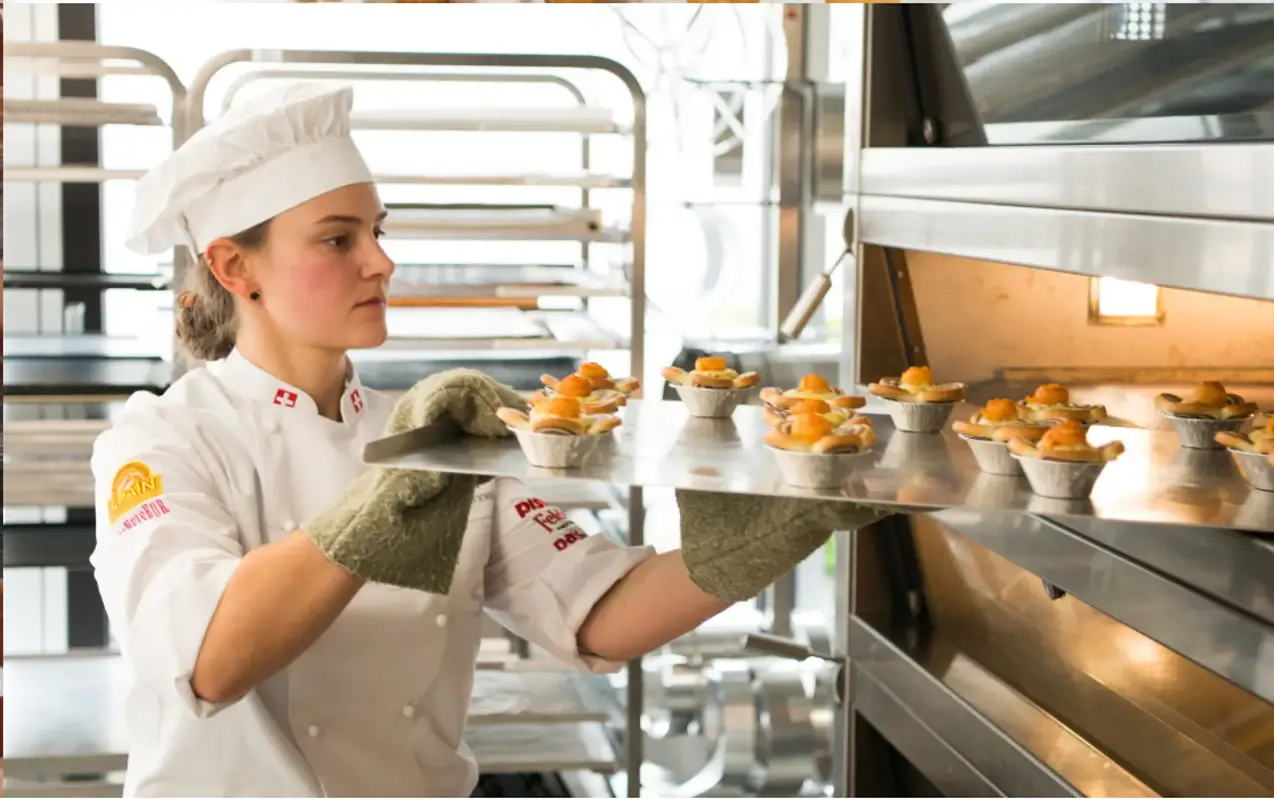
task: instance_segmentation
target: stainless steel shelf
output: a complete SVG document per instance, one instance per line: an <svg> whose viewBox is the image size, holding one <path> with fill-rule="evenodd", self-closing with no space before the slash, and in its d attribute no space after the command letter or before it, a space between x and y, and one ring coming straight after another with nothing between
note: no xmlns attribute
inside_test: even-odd
<svg viewBox="0 0 1274 800"><path fill-rule="evenodd" d="M124 702L132 677L118 655L6 658L5 777L33 779L121 771L127 766L128 743ZM574 673L478 672L466 740L484 773L585 769L612 772L616 767L616 758L601 724L584 721L604 718L605 711L580 690L582 682Z"/></svg>
<svg viewBox="0 0 1274 800"><path fill-rule="evenodd" d="M540 132L591 134L615 134L626 132L615 120L613 111L607 108L581 106L553 108L502 108L422 109L381 111L371 110L355 111L351 122L356 130L411 131Z"/></svg>
<svg viewBox="0 0 1274 800"><path fill-rule="evenodd" d="M584 313L563 311L539 311L523 312L516 309L482 308L394 308L390 310L390 339L377 350L434 351L440 349L467 350L578 351L623 349L626 345L624 337L601 326L596 320Z"/></svg>
<svg viewBox="0 0 1274 800"><path fill-rule="evenodd" d="M27 123L93 127L109 125L160 126L165 125L155 106L142 104L110 103L92 99L66 98L54 100L11 99L7 97L3 101L4 123Z"/></svg>
<svg viewBox="0 0 1274 800"><path fill-rule="evenodd" d="M729 421L690 419L680 402L635 400L622 410L624 424L579 470L553 470L531 467L512 438L498 441L466 439L418 450L407 435L369 444L363 456L368 463L412 469L595 481L625 486L658 486L746 494L853 500L936 508L951 507L1121 521L1219 527L1274 534L1274 494L1251 490L1235 470L1197 469L1196 452L1179 449L1174 433L1094 426L1089 435L1094 444L1119 438L1128 451L1105 469L1089 501L1062 501L1032 495L1025 479L981 474L967 446L948 431L940 435L894 433L892 423L875 402L867 407L880 442L841 488L833 490L805 490L787 486L762 441L766 428L757 406L741 406ZM1194 492L1174 492L1188 473ZM968 417L973 408L961 404L953 418Z"/></svg>
<svg viewBox="0 0 1274 800"><path fill-rule="evenodd" d="M389 239L424 240L503 240L526 241L569 241L623 243L629 240L628 232L619 229L603 227L600 212L590 210L528 208L524 209L498 209L394 208L391 204L389 216L384 224L385 237Z"/></svg>
<svg viewBox="0 0 1274 800"><path fill-rule="evenodd" d="M626 297L629 293L627 281L621 276L606 276L593 271L563 267L531 266L509 266L411 265L399 267L390 287L391 298L427 297L432 298L516 298L558 296L563 297Z"/></svg>
<svg viewBox="0 0 1274 800"><path fill-rule="evenodd" d="M1015 564L1253 694L1274 704L1274 584L1268 571L1274 563L1274 546L1230 531L1181 526L1113 524L1097 519L1053 519L1001 512L952 509L935 514L933 518ZM1104 543L1102 539L1131 551L1126 554ZM1158 564L1159 570L1142 562L1142 558Z"/></svg>

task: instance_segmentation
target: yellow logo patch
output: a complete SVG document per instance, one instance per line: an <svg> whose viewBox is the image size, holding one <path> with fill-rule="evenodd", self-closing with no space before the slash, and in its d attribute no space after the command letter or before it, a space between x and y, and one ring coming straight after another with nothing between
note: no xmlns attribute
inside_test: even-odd
<svg viewBox="0 0 1274 800"><path fill-rule="evenodd" d="M140 462L129 462L119 469L113 480L111 492L108 502L109 519L113 525L122 516L144 502L159 497L163 492L163 483L161 475L153 473L147 464Z"/></svg>

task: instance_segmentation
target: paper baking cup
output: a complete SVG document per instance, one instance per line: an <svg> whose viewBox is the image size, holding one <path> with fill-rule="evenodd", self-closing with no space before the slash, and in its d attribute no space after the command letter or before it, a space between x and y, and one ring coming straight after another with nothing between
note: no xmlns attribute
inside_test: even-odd
<svg viewBox="0 0 1274 800"><path fill-rule="evenodd" d="M576 436L534 432L516 428L509 428L515 435L529 463L536 467L561 469L578 467L597 447L603 439L608 438L606 434Z"/></svg>
<svg viewBox="0 0 1274 800"><path fill-rule="evenodd" d="M1020 456L1010 453L1010 457L1018 461L1022 467L1033 493L1039 496L1058 499L1083 499L1089 497L1098 479L1105 468L1107 462L1074 462L1058 461Z"/></svg>
<svg viewBox="0 0 1274 800"><path fill-rule="evenodd" d="M776 459L785 482L792 486L802 488L831 488L838 487L846 481L856 465L872 454L870 450L859 453L825 454L797 453L767 446Z"/></svg>
<svg viewBox="0 0 1274 800"><path fill-rule="evenodd" d="M1164 414L1172 426L1182 447L1203 450L1220 450L1223 446L1215 441L1214 437L1217 432L1226 431L1236 432L1242 427L1248 418L1222 420L1193 418Z"/></svg>
<svg viewBox="0 0 1274 800"><path fill-rule="evenodd" d="M1228 448L1241 474L1253 488L1268 492L1274 492L1274 464L1270 464L1270 458L1269 454L1252 453Z"/></svg>
<svg viewBox="0 0 1274 800"><path fill-rule="evenodd" d="M962 434L958 434L959 438L963 440L968 444L981 471L985 473L1007 476L1019 476L1023 474L1023 468L1013 457L1008 448L1007 443L972 437Z"/></svg>
<svg viewBox="0 0 1274 800"><path fill-rule="evenodd" d="M928 403L905 402L887 399L890 415L897 430L914 433L935 433L942 430L956 404L955 402Z"/></svg>
<svg viewBox="0 0 1274 800"><path fill-rule="evenodd" d="M749 389L715 389L674 384L674 388L691 416L702 418L723 418L730 417L739 404L745 399Z"/></svg>

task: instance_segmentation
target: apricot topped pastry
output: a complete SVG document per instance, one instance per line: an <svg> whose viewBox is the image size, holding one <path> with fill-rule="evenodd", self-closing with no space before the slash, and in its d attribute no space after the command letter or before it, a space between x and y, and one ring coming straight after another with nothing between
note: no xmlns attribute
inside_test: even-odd
<svg viewBox="0 0 1274 800"><path fill-rule="evenodd" d="M1105 462L1112 461L1125 451L1123 444L1117 441L1095 448L1087 442L1087 429L1076 420L1065 420L1047 430L1036 444L1022 437L1009 438L1009 448L1014 454L1025 457L1049 460L1077 462Z"/></svg>
<svg viewBox="0 0 1274 800"><path fill-rule="evenodd" d="M908 368L899 378L883 378L877 383L870 384L868 389L873 395L889 400L918 403L950 403L962 400L965 392L965 383L934 384L931 370L927 367L920 366Z"/></svg>
<svg viewBox="0 0 1274 800"><path fill-rule="evenodd" d="M770 446L786 451L824 455L862 453L875 442L875 435L870 425L842 423L838 425L823 415L812 413L801 413L792 415L769 430L763 440Z"/></svg>
<svg viewBox="0 0 1274 800"><path fill-rule="evenodd" d="M758 374L754 371L741 374L727 366L725 358L718 356L706 356L696 360L694 369L689 372L676 367L664 367L660 374L670 383L683 386L712 389L748 389L755 385L759 378Z"/></svg>
<svg viewBox="0 0 1274 800"><path fill-rule="evenodd" d="M617 392L625 396L632 394L640 388L640 381L635 377L621 378L615 378L602 366L594 362L582 363L572 377L577 377L587 381L591 388L595 390L608 390ZM561 381L548 374L540 376L542 383L550 390L555 390Z"/></svg>
<svg viewBox="0 0 1274 800"><path fill-rule="evenodd" d="M1216 433L1214 437L1216 442L1230 448L1252 453L1261 453L1274 455L1274 415L1271 415L1263 427L1255 429L1250 433L1245 435L1232 431L1221 431Z"/></svg>
<svg viewBox="0 0 1274 800"><path fill-rule="evenodd" d="M820 399L806 399L785 408L781 407L766 405L762 412L763 420L769 425L777 425L790 417L803 414L812 414L824 417L836 426L850 422L854 424L871 425L869 419L856 413L851 407L835 407Z"/></svg>
<svg viewBox="0 0 1274 800"><path fill-rule="evenodd" d="M760 398L777 416L784 416L800 403L809 400L820 400L835 409L850 410L863 407L866 402L865 398L847 394L842 388L832 385L824 378L816 374L810 374L802 377L795 389L782 391L774 387L768 387L761 390Z"/></svg>
<svg viewBox="0 0 1274 800"><path fill-rule="evenodd" d="M497 409L497 416L509 426L538 433L579 436L600 434L612 430L622 422L618 416L606 414L594 415L583 413L581 404L578 399L567 397L557 397L533 406L529 415L516 409L504 408Z"/></svg>
<svg viewBox="0 0 1274 800"><path fill-rule="evenodd" d="M1225 420L1247 417L1256 413L1257 407L1256 403L1245 402L1241 396L1228 392L1220 381L1206 381L1197 385L1189 397L1183 398L1173 394L1163 393L1156 398L1156 405L1160 411L1166 415L1185 418Z"/></svg>
<svg viewBox="0 0 1274 800"><path fill-rule="evenodd" d="M1034 393L1028 396L1018 405L1020 414L1024 420L1034 422L1072 420L1087 424L1099 423L1107 417L1105 406L1077 404L1070 402L1069 390L1057 383L1041 385Z"/></svg>
<svg viewBox="0 0 1274 800"><path fill-rule="evenodd" d="M1005 442L1009 439L1015 437L1025 438L1029 441L1038 441L1049 429L1048 425L1032 423L1022 418L1016 403L1007 399L992 399L966 422L957 420L952 426L955 431L967 437Z"/></svg>
<svg viewBox="0 0 1274 800"><path fill-rule="evenodd" d="M622 393L612 389L595 389L586 378L576 375L571 375L556 382L552 389L540 390L531 394L529 398L532 407L537 407L557 399L570 399L576 401L584 414L603 414L615 412L619 406L626 404L627 398Z"/></svg>

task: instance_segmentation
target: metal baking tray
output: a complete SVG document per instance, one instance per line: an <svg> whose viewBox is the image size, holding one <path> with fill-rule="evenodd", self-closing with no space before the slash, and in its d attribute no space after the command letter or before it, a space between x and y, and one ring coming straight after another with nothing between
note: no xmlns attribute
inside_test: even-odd
<svg viewBox="0 0 1274 800"><path fill-rule="evenodd" d="M784 483L773 456L762 442L766 427L759 406L740 406L728 420L693 419L676 401L635 400L622 410L623 426L578 469L558 470L531 467L513 439L496 440L458 439L455 431L410 432L367 444L363 461L378 466L529 478L557 478L603 482L625 486L653 486L743 494L853 500L918 507L991 509L1051 516L1227 528L1274 534L1274 494L1250 489L1225 451L1193 451L1180 448L1173 432L1092 426L1089 440L1095 444L1119 439L1127 451L1105 469L1088 500L1058 500L1033 495L1025 479L980 473L969 448L948 429L940 434L898 434L878 404L866 408L879 438L872 456L864 458L840 488L815 490L794 488ZM960 403L951 419L968 418L974 407Z"/></svg>

